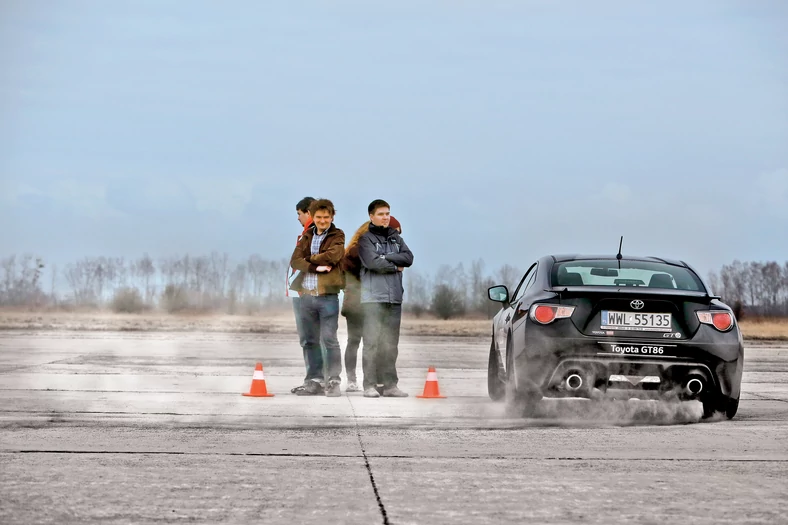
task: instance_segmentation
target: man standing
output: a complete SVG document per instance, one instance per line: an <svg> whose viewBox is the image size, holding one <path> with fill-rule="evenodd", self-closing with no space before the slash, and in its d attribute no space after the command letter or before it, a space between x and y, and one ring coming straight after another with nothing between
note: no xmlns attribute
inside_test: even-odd
<svg viewBox="0 0 788 525"><path fill-rule="evenodd" d="M288 269L286 285L286 295L292 298L292 302L300 346L302 347L306 374L307 374L302 385L291 390L294 393L308 385L309 365L308 357L305 345L305 337L301 320L300 303L300 297L298 293L290 288L299 272L290 265ZM303 228L302 232L298 235L296 246L312 224L312 219L309 209L310 205L316 200L312 197L305 197L296 204L297 218ZM320 360L314 365L322 370L323 365L322 351L319 356L315 356Z"/></svg>
<svg viewBox="0 0 788 525"><path fill-rule="evenodd" d="M337 336L339 309L339 292L342 287L342 272L339 265L344 253L345 233L333 224L335 212L333 203L326 199L317 199L309 206L313 224L303 235L292 255L290 266L299 272L290 289L299 291L302 329L304 334L304 350L307 355L308 366L306 386L294 392L298 395L325 395L331 397L340 397L341 351ZM328 372L328 380L325 390L322 385L325 379L322 363L321 339L325 346Z"/></svg>
<svg viewBox="0 0 788 525"><path fill-rule="evenodd" d="M407 397L408 394L399 389L396 367L403 298L402 270L412 265L413 255L397 231L390 226L390 205L385 201L378 199L368 205L370 221L369 231L359 239L359 257L361 264L361 300L364 317L364 349L362 357L364 397L380 397L375 385L383 383L383 397Z"/></svg>

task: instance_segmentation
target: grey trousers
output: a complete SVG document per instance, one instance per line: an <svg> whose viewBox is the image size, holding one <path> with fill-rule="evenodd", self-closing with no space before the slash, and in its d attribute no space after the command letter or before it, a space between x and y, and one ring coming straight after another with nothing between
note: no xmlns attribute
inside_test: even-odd
<svg viewBox="0 0 788 525"><path fill-rule="evenodd" d="M402 309L402 304L382 303L361 303L364 315L362 367L364 375L363 382L364 389L374 387L378 384L383 384L385 389L397 386L398 378L396 366Z"/></svg>

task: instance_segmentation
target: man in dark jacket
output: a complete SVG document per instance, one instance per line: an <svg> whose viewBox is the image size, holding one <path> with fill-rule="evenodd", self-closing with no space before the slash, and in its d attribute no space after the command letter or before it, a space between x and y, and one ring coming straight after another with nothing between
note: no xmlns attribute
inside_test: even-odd
<svg viewBox="0 0 788 525"><path fill-rule="evenodd" d="M344 253L345 233L333 224L335 210L332 201L318 198L310 207L310 213L314 224L303 235L291 258L291 267L300 272L290 287L300 293L301 321L305 339L304 349L308 356L307 384L294 393L298 395L325 395L331 397L340 397L341 351L337 337L339 306L338 294L343 284L342 272L339 265ZM328 381L323 390L324 374L323 367L318 368L315 364L323 361L317 357L322 353L321 338L326 350Z"/></svg>
<svg viewBox="0 0 788 525"><path fill-rule="evenodd" d="M399 389L396 365L403 299L402 270L412 265L413 255L397 231L390 227L390 205L379 198L368 205L370 221L369 231L359 239L359 258L361 262L361 300L364 317L364 348L362 357L364 397L380 397L375 385L383 383L383 397L407 397L408 394Z"/></svg>

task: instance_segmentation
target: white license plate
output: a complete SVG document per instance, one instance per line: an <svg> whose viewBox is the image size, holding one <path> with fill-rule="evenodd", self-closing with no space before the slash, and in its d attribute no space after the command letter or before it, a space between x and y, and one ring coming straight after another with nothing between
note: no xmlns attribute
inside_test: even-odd
<svg viewBox="0 0 788 525"><path fill-rule="evenodd" d="M640 313L608 311L602 310L601 329L626 330L668 332L672 330L672 321L670 313Z"/></svg>

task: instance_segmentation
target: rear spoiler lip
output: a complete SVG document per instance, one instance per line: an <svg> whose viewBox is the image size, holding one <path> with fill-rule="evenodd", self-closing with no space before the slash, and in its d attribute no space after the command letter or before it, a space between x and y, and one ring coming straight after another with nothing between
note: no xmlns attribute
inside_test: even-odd
<svg viewBox="0 0 788 525"><path fill-rule="evenodd" d="M711 295L706 292L672 289L665 289L641 287L619 287L597 286L556 286L551 288L545 288L545 292L560 294L565 293L576 293L580 294L587 293L601 293L631 295L679 296L698 298L706 298L712 300L721 298L719 296Z"/></svg>

